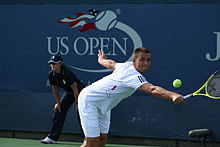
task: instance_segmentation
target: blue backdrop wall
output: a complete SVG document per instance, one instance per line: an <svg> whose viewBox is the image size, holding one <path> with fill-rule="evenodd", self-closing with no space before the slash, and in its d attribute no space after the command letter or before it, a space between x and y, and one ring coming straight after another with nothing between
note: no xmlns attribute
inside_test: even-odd
<svg viewBox="0 0 220 147"><path fill-rule="evenodd" d="M184 95L193 91L203 84L210 74L219 69L220 47L220 3L206 4L192 4L112 4L98 5L94 4L72 5L30 5L26 4L12 5L0 5L0 41L1 45L0 54L0 64L1 70L0 83L0 130L49 131L52 119L52 109L55 102L50 88L47 84L47 76L49 69L47 62L52 55L61 55L64 59L65 64L86 84L90 84L110 72L97 63L97 50L102 48L106 52L108 57L119 62L123 62L131 60L134 48L142 46L149 48L153 55L152 66L149 72L145 74L146 79L153 84L158 85L170 90L178 92ZM114 109L112 114L111 135L146 137L180 139L190 139L187 132L192 129L203 128L209 128L212 132L211 141L220 141L220 135L218 111L220 104L219 100L214 100L201 97L197 97L189 100L187 104L175 105L170 101L153 97L143 93L137 92L131 97L125 100ZM76 120L75 107L73 106L68 115L67 119L63 132L69 132L76 133L80 131ZM177 78L182 79L183 84L181 88L175 89L172 85L172 81ZM88 12L92 9L99 10L99 14L95 16Z"/></svg>

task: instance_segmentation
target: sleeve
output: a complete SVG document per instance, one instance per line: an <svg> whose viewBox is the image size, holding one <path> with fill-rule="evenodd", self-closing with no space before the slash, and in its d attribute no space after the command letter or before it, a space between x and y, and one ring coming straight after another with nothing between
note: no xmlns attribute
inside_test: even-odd
<svg viewBox="0 0 220 147"><path fill-rule="evenodd" d="M124 80L124 84L128 87L130 87L136 89L143 85L143 84L148 83L145 77L139 73L134 73L136 74L132 73L130 74L128 74Z"/></svg>
<svg viewBox="0 0 220 147"><path fill-rule="evenodd" d="M57 85L56 82L54 75L53 77L53 73L54 72L50 71L48 77L48 78L50 85Z"/></svg>
<svg viewBox="0 0 220 147"><path fill-rule="evenodd" d="M123 63L116 63L115 67L116 68L114 69L119 68L125 64Z"/></svg>
<svg viewBox="0 0 220 147"><path fill-rule="evenodd" d="M71 85L77 81L77 79L75 75L72 71L68 71L67 73L66 71L65 80L69 86L70 85Z"/></svg>

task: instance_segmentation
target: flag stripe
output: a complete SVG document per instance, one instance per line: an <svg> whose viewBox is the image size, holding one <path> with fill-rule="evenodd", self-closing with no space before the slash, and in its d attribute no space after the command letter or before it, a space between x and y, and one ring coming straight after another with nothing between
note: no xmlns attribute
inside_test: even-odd
<svg viewBox="0 0 220 147"><path fill-rule="evenodd" d="M57 21L59 23L69 23L68 27L75 28L79 26L83 27L82 28L78 30L81 32L84 32L90 29L96 29L95 24L92 22L89 23L85 21L90 21L87 19L92 19L96 17L94 15L86 14L78 12L79 13L75 13L76 17L77 16L76 18L72 17L66 17L61 20Z"/></svg>
<svg viewBox="0 0 220 147"><path fill-rule="evenodd" d="M96 29L95 24L93 23L88 23L84 25L82 29L78 30L81 32L84 32L88 30L89 29Z"/></svg>

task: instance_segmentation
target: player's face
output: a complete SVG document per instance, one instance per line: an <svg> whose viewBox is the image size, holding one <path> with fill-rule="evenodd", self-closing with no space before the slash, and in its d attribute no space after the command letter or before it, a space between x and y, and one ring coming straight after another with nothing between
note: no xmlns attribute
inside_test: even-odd
<svg viewBox="0 0 220 147"><path fill-rule="evenodd" d="M134 66L136 69L137 70L141 73L143 74L144 73L148 71L150 67L151 63L151 54L149 53L138 53L140 54L136 57L134 57L133 62Z"/></svg>

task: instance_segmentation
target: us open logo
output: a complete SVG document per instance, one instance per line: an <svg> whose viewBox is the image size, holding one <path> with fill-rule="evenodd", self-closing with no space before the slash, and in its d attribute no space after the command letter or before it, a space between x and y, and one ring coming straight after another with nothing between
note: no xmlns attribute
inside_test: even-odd
<svg viewBox="0 0 220 147"><path fill-rule="evenodd" d="M131 50L129 51L133 53L134 49L138 48L139 47L143 47L141 38L137 32L132 28L128 25L124 23L119 21L117 14L113 11L109 10L101 11L94 9L90 9L88 14L80 12L81 13L75 13L76 17L64 17L63 19L56 21L61 24L67 24L63 27L68 27L74 29L78 29L82 36L75 38L72 46L75 53L79 56L85 56L87 55L94 56L96 55L93 51L95 47L99 44L101 48L98 48L102 50L105 45L103 45L103 40L107 37L103 38L99 37L99 41L95 36L87 38L83 37L83 34L87 34L85 33L89 31L87 30L99 32L97 31L105 32L106 35L108 35L110 31L114 30L114 29L118 30L119 33L123 32L126 36L128 36L131 41L133 46L128 48ZM69 38L67 37L56 37L57 42L59 42L59 47L57 44L57 49L54 49L51 44L54 38L55 37L47 37L48 46L48 50L49 54L54 55L59 54L63 55L67 55L69 52L69 47L64 42L69 40ZM90 69L82 66L78 67L74 65L69 65L70 67L80 71L89 72L107 72L112 71L109 69ZM117 38L111 37L112 38L107 39L112 41L114 45L112 46L118 46L122 53L126 55L127 50L126 44L125 47L120 46L120 44L117 40ZM85 46L83 51L80 50L77 44L80 42L84 42L84 46ZM127 57L126 61L132 61L132 54L128 57ZM60 46L61 46L66 49L61 51L59 50ZM114 53L115 48L113 50L112 54L116 55L115 51ZM125 45L126 43L127 38L124 38Z"/></svg>

